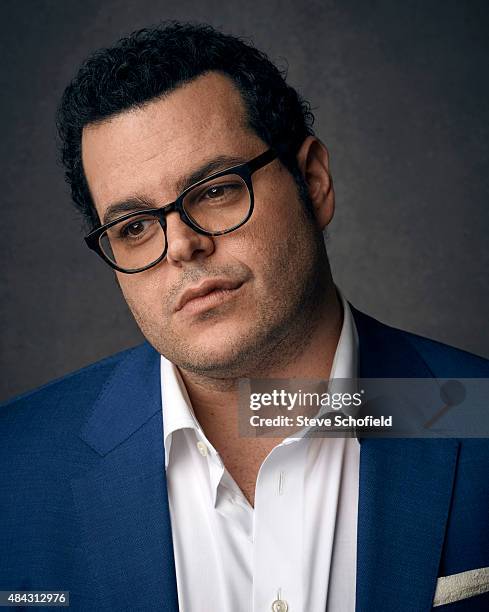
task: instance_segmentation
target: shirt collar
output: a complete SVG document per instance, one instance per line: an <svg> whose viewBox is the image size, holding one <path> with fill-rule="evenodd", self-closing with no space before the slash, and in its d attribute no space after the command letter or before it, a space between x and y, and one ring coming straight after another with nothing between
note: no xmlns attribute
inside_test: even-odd
<svg viewBox="0 0 489 612"><path fill-rule="evenodd" d="M168 465L173 432L185 428L190 428L196 431L202 431L192 408L190 400L184 383L177 367L163 356L161 356L161 389L163 412L163 424L165 456L165 469Z"/></svg>
<svg viewBox="0 0 489 612"><path fill-rule="evenodd" d="M177 367L161 354L161 388L163 412L164 445L165 451L165 469L168 465L173 432L185 428L194 429L197 435L206 445L211 452L216 452L206 437L195 415L184 383ZM330 379L337 378L345 378L349 379L356 378L358 374L358 335L350 306L338 287L336 287L343 309L343 324L331 368ZM296 439L291 436L283 442Z"/></svg>
<svg viewBox="0 0 489 612"><path fill-rule="evenodd" d="M330 374L330 379L339 378L355 379L358 375L358 350L359 342L358 335L352 313L348 302L338 288L336 288L343 308L343 321L342 328L335 353Z"/></svg>

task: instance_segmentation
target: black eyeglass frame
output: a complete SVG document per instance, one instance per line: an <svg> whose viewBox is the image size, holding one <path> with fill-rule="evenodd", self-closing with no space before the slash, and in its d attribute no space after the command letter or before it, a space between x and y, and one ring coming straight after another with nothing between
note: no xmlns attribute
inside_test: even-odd
<svg viewBox="0 0 489 612"><path fill-rule="evenodd" d="M88 247L99 255L109 266L120 272L130 274L141 272L151 268L161 262L167 254L168 242L166 232L166 215L174 211L178 212L181 219L184 223L199 234L210 236L217 236L226 234L236 230L247 222L253 213L254 205L254 195L252 181L252 174L277 158L278 154L274 149L270 148L251 160L242 164L231 167L208 176L198 181L187 188L180 194L176 200L162 207L147 209L131 212L96 228L89 233L84 239ZM248 214L240 223L228 229L215 232L211 232L203 229L192 220L184 209L183 202L187 194L195 188L211 180L219 178L231 174L240 176L247 186L250 197L250 204ZM108 229L121 222L141 215L142 214L152 216L158 219L165 236L165 247L161 256L149 265L132 270L128 270L120 267L107 256L100 245L100 238Z"/></svg>

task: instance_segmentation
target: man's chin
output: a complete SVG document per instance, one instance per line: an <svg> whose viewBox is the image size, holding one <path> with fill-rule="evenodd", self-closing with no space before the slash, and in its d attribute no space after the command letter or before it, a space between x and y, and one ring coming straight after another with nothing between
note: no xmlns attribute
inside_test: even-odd
<svg viewBox="0 0 489 612"><path fill-rule="evenodd" d="M249 338L253 333L252 325L247 320L248 318L242 312L222 313L217 313L211 310L187 321L185 326L180 327L179 337L189 346L193 346L206 349L211 351L226 352L226 347Z"/></svg>
<svg viewBox="0 0 489 612"><path fill-rule="evenodd" d="M181 345L168 358L181 368L190 372L215 378L226 378L246 375L250 360L252 359L253 351L248 337L246 342L245 337L233 334L222 335L214 333L202 334L188 339L188 343Z"/></svg>

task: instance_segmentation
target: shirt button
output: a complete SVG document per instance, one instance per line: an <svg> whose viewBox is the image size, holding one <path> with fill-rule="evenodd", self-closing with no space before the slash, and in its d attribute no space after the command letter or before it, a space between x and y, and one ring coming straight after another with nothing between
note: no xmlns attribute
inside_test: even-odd
<svg viewBox="0 0 489 612"><path fill-rule="evenodd" d="M272 612L287 612L288 608L288 604L285 600L277 599L272 604Z"/></svg>
<svg viewBox="0 0 489 612"><path fill-rule="evenodd" d="M204 457L206 457L208 453L208 450L204 442L200 441L197 444L197 446L201 455Z"/></svg>

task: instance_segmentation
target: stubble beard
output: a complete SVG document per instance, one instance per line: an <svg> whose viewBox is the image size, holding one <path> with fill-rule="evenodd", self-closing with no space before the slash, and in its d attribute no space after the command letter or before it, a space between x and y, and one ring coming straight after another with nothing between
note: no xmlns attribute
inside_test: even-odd
<svg viewBox="0 0 489 612"><path fill-rule="evenodd" d="M135 304L129 305L142 332L157 351L181 369L199 378L231 381L239 378L264 377L292 363L310 342L320 322L324 309L330 271L323 239L317 229L310 225L305 236L292 235L281 243L266 267L264 275L269 289L257 305L256 318L243 333L230 338L224 351L196 345L182 339L177 330L170 327L164 329L153 324L139 314ZM277 275L277 261L284 272ZM280 285L282 279L288 279L288 283ZM304 250L304 239L308 246Z"/></svg>

